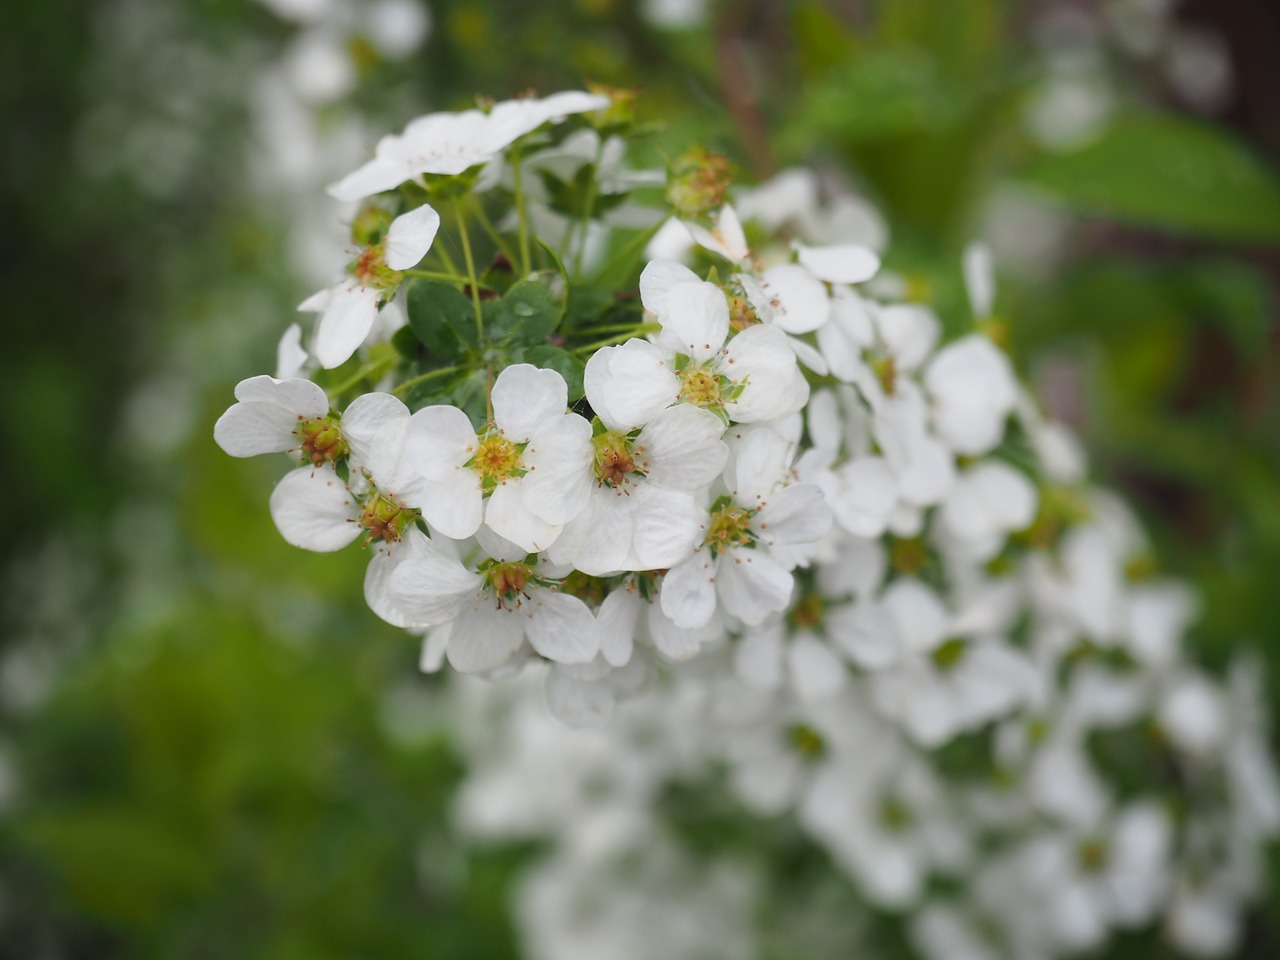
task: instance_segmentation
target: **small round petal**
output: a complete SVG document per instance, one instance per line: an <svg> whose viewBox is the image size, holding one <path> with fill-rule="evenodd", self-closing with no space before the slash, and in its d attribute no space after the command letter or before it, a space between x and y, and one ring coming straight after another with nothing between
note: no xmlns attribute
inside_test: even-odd
<svg viewBox="0 0 1280 960"><path fill-rule="evenodd" d="M642 303L646 310L661 317L666 313L668 292L675 286L688 283L696 284L701 282L701 278L683 264L673 260L657 259L648 263L640 276L639 287Z"/></svg>
<svg viewBox="0 0 1280 960"><path fill-rule="evenodd" d="M708 549L701 549L687 560L671 568L664 577L661 594L661 608L663 613L678 626L687 629L695 629L704 626L710 622L716 611L715 564Z"/></svg>
<svg viewBox="0 0 1280 960"><path fill-rule="evenodd" d="M725 609L749 626L759 625L772 614L785 610L790 599L794 583L793 575L767 553L761 550L735 549L721 555L716 563L716 587Z"/></svg>
<svg viewBox="0 0 1280 960"><path fill-rule="evenodd" d="M646 424L637 437L636 447L643 450L647 478L650 483L673 488L694 490L709 484L723 471L728 455L728 449L721 439L725 429L724 421L710 412L688 404L678 404L662 411Z"/></svg>
<svg viewBox="0 0 1280 960"><path fill-rule="evenodd" d="M725 204L717 213L713 227L709 230L701 225L690 222L686 224L692 236L697 244L736 263L745 260L750 254L743 229L738 216L731 204Z"/></svg>
<svg viewBox="0 0 1280 960"><path fill-rule="evenodd" d="M214 425L214 437L219 446L231 456L244 457L287 451L298 446L299 442L293 431L298 425L299 415L277 404L258 401L242 401L229 408Z"/></svg>
<svg viewBox="0 0 1280 960"><path fill-rule="evenodd" d="M386 484L396 472L400 461L410 414L408 408L396 397L383 393L369 393L357 397L343 413L341 424L343 434L351 449L353 467L363 467L369 470L378 482Z"/></svg>
<svg viewBox="0 0 1280 960"><path fill-rule="evenodd" d="M814 543L828 533L832 524L832 512L827 506L822 490L816 483L797 483L772 492L753 521L752 528L757 530L763 542L770 545L777 543L795 544Z"/></svg>
<svg viewBox="0 0 1280 960"><path fill-rule="evenodd" d="M417 265L430 249L438 232L441 221L439 213L429 205L424 205L396 218L389 227L386 237L385 264L393 270L407 270Z"/></svg>
<svg viewBox="0 0 1280 960"><path fill-rule="evenodd" d="M592 486L592 461L591 426L583 417L573 414L555 416L535 429L523 456L523 461L528 472L520 482L526 506L538 517L547 523L562 525L573 519L584 508Z"/></svg>
<svg viewBox="0 0 1280 960"><path fill-rule="evenodd" d="M520 481L516 480L498 484L485 503L484 524L494 532L527 552L540 552L552 546L563 526L550 524L536 516L526 505Z"/></svg>
<svg viewBox="0 0 1280 960"><path fill-rule="evenodd" d="M468 416L456 407L445 405L434 405L419 410L411 416L405 442L405 459L412 467L430 480L440 480L460 469L473 455L478 439Z"/></svg>
<svg viewBox="0 0 1280 960"><path fill-rule="evenodd" d="M762 277L762 285L773 309L773 314L770 322L789 333L800 334L815 331L826 324L831 314L831 303L824 285L803 267L791 264L784 264L768 269Z"/></svg>
<svg viewBox="0 0 1280 960"><path fill-rule="evenodd" d="M647 483L640 486L630 498L635 504L633 511L634 524L633 547L637 570L667 569L691 556L704 534L703 528L706 512L688 491L667 490Z"/></svg>
<svg viewBox="0 0 1280 960"><path fill-rule="evenodd" d="M329 369L339 366L351 357L368 336L377 316L380 294L378 290L361 286L353 280L348 280L333 289L314 336L311 350L323 368Z"/></svg>
<svg viewBox="0 0 1280 960"><path fill-rule="evenodd" d="M553 668L547 675L544 690L547 706L550 713L567 726L574 729L591 729L604 725L613 714L615 699L613 691L607 682L595 682L582 680L571 676L569 672Z"/></svg>
<svg viewBox="0 0 1280 960"><path fill-rule="evenodd" d="M930 653L944 640L948 622L947 611L935 592L917 580L904 578L896 581L886 589L882 601L894 623L899 637L907 650L917 653Z"/></svg>
<svg viewBox="0 0 1280 960"><path fill-rule="evenodd" d="M994 266L991 248L984 242L973 242L966 247L963 254L963 274L968 298L975 317L983 320L991 315L995 297L995 285Z"/></svg>
<svg viewBox="0 0 1280 960"><path fill-rule="evenodd" d="M787 652L787 661L794 687L801 698L810 701L830 698L844 688L847 678L845 666L826 644L810 636L796 637Z"/></svg>
<svg viewBox="0 0 1280 960"><path fill-rule="evenodd" d="M595 659L600 647L599 627L595 618L587 607L579 598L552 590L544 589L539 591L535 599L536 605L527 622L526 629L530 644L539 654L558 663L569 664L588 663Z"/></svg>
<svg viewBox="0 0 1280 960"><path fill-rule="evenodd" d="M457 467L422 485L421 495L414 498L413 505L422 511L423 516L432 532L442 534L452 539L464 539L475 534L481 525L484 511L483 493L479 476L472 471Z"/></svg>
<svg viewBox="0 0 1280 960"><path fill-rule="evenodd" d="M658 603L648 602L646 622L650 641L661 656L670 661L680 661L689 659L697 654L707 631L699 633L678 626L665 614Z"/></svg>
<svg viewBox="0 0 1280 960"><path fill-rule="evenodd" d="M628 431L648 422L662 410L676 401L680 388L679 380L668 366L661 349L646 341L634 339L615 347L605 348L593 355L592 360L608 352L603 363L597 365L594 376L585 380L588 400L605 425L612 429ZM588 374L593 373L589 362Z"/></svg>
<svg viewBox="0 0 1280 960"><path fill-rule="evenodd" d="M606 596L596 614L599 631L602 655L610 665L617 667L626 665L633 655L635 635L641 608L645 603L636 592L617 588Z"/></svg>
<svg viewBox="0 0 1280 960"><path fill-rule="evenodd" d="M412 624L422 626L435 626L457 618L465 603L478 593L483 581L479 575L467 569L456 560L443 556L421 556L400 563L389 577L389 591L394 607Z"/></svg>
<svg viewBox="0 0 1280 960"><path fill-rule="evenodd" d="M563 416L567 408L567 386L562 376L554 370L541 369L529 364L517 364L503 370L497 377L491 394L495 423L509 441L522 442L528 439L541 424L550 419Z"/></svg>
<svg viewBox="0 0 1280 960"><path fill-rule="evenodd" d="M357 510L346 486L329 466L316 468L304 467L287 474L273 490L270 500L270 512L283 538L291 545L318 552L330 552L338 550L354 541L361 530L356 522Z"/></svg>
<svg viewBox="0 0 1280 960"><path fill-rule="evenodd" d="M815 277L824 281L841 284L859 284L871 279L879 271L880 259L870 248L859 244L847 244L813 247L796 244L799 263Z"/></svg>
<svg viewBox="0 0 1280 960"><path fill-rule="evenodd" d="M685 284L674 287L668 292L666 316L662 317L662 340L670 344L675 351L686 355L698 362L706 361L720 351L729 332L729 310L723 292L713 284L701 282L694 284Z"/></svg>
<svg viewBox="0 0 1280 960"><path fill-rule="evenodd" d="M505 663L522 646L527 615L519 609L513 611L498 607L490 601L486 600L464 608L451 625L446 655L451 665L460 672L473 673L491 670Z"/></svg>
<svg viewBox="0 0 1280 960"><path fill-rule="evenodd" d="M745 423L780 420L799 410L808 396L807 384L799 370L785 334L778 328L767 325L756 325L736 335L725 348L725 357L720 369L735 382L744 384L742 395L724 406L732 421Z"/></svg>
<svg viewBox="0 0 1280 960"><path fill-rule="evenodd" d="M874 315L880 337L901 371L913 371L929 357L941 333L941 324L935 314L925 307L914 304L890 304L878 308Z"/></svg>

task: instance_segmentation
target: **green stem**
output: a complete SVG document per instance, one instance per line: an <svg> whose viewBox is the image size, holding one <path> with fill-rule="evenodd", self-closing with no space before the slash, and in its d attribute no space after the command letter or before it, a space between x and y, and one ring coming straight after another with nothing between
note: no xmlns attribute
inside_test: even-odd
<svg viewBox="0 0 1280 960"><path fill-rule="evenodd" d="M618 266L644 247L656 234L668 218L664 217L656 224L647 230L639 232L632 238L598 270L594 281L596 285L601 285L605 278Z"/></svg>
<svg viewBox="0 0 1280 960"><path fill-rule="evenodd" d="M478 344L483 344L485 339L483 320L479 288L472 251L460 200L454 200L454 207L455 216L461 239L474 312L478 339Z"/></svg>
<svg viewBox="0 0 1280 960"><path fill-rule="evenodd" d="M390 392L398 396L403 394L413 387L421 383L457 372L460 368L456 366L449 367L433 370L404 382Z"/></svg>
<svg viewBox="0 0 1280 960"><path fill-rule="evenodd" d="M516 264L516 256L515 252L497 231L484 209L483 203L478 198L474 198L478 221L485 232L497 247L513 266Z"/></svg>
<svg viewBox="0 0 1280 960"><path fill-rule="evenodd" d="M591 216L591 210L594 204L599 184L600 163L603 156L604 142L603 137L598 137L598 143L592 165L592 173L585 196L580 221L578 246L574 254L574 265L573 274L576 278L581 274L582 262L585 250ZM571 239L574 234L574 230L570 229L569 234Z"/></svg>
<svg viewBox="0 0 1280 960"><path fill-rule="evenodd" d="M603 347L617 344L649 332L655 332L661 329L660 324L640 324L629 328L629 332L623 335L611 337L582 346L576 347L569 352L577 354L592 352Z"/></svg>
<svg viewBox="0 0 1280 960"><path fill-rule="evenodd" d="M531 261L530 242L527 219L525 198L522 183L522 169L521 158L517 152L510 161L513 179L514 201L517 213L518 227L518 243L522 276L527 276L531 270Z"/></svg>
<svg viewBox="0 0 1280 960"><path fill-rule="evenodd" d="M338 385L328 388L327 393L337 397L342 396L345 392L368 378L375 378L396 362L395 356L388 358L384 358L364 366Z"/></svg>
<svg viewBox="0 0 1280 960"><path fill-rule="evenodd" d="M456 273L410 269L403 271L405 275L413 277L418 277L461 284L467 282L467 278L463 274Z"/></svg>

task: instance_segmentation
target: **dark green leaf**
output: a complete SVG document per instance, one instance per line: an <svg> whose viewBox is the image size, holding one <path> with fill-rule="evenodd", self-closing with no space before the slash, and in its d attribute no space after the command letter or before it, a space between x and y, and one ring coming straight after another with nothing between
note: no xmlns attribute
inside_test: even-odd
<svg viewBox="0 0 1280 960"><path fill-rule="evenodd" d="M1097 139L1077 149L1045 159L1027 174L1026 179L1080 208L1124 220L1176 232L1251 242L1280 242L1280 178L1259 157L1229 134L1197 122L1169 116L1132 114L1118 118Z"/></svg>
<svg viewBox="0 0 1280 960"><path fill-rule="evenodd" d="M406 301L409 323L415 335L433 355L451 360L461 359L478 348L477 334L472 303L462 292L447 284L429 279L415 279L410 285Z"/></svg>
<svg viewBox="0 0 1280 960"><path fill-rule="evenodd" d="M556 328L564 314L564 301L552 290L551 283L560 283L560 278L553 272L538 278L522 280L513 286L495 305L493 327L493 335L497 340L510 338L512 342L533 345L543 343Z"/></svg>
<svg viewBox="0 0 1280 960"><path fill-rule="evenodd" d="M541 368L555 370L564 378L568 387L568 400L572 403L583 396L583 376L585 367L584 363L566 351L553 346L534 346L520 352L520 360Z"/></svg>

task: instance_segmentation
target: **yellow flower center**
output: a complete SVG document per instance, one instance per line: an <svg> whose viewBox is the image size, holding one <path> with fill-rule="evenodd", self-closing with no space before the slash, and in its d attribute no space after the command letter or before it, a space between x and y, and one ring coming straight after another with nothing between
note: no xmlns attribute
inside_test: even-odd
<svg viewBox="0 0 1280 960"><path fill-rule="evenodd" d="M715 409L720 408L723 404L721 392L721 378L706 369L699 367L689 367L680 374L681 382L679 400L704 408Z"/></svg>
<svg viewBox="0 0 1280 960"><path fill-rule="evenodd" d="M754 547L757 538L750 528L751 519L755 512L732 502L728 497L721 497L712 507L704 543L715 556L724 551L736 547Z"/></svg>
<svg viewBox="0 0 1280 960"><path fill-rule="evenodd" d="M490 492L498 485L509 479L522 476L527 472L523 465L522 454L525 445L513 443L500 432L492 428L478 442L473 455L466 465L480 475L483 491Z"/></svg>

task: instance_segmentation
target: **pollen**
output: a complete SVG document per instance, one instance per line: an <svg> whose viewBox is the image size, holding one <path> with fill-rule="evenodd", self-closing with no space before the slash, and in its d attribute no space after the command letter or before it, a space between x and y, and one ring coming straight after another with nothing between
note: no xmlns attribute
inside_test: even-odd
<svg viewBox="0 0 1280 960"><path fill-rule="evenodd" d="M477 443L474 454L466 465L480 475L484 489L489 490L511 478L523 476L525 472L522 456L523 448L507 439L502 433L495 430L490 432Z"/></svg>
<svg viewBox="0 0 1280 960"><path fill-rule="evenodd" d="M733 503L726 497L717 502L711 511L704 542L714 555L734 547L754 547L756 538L750 527L751 519L755 511L750 510Z"/></svg>
<svg viewBox="0 0 1280 960"><path fill-rule="evenodd" d="M704 408L715 409L723 405L721 377L701 367L691 367L682 372L679 399L690 404Z"/></svg>

